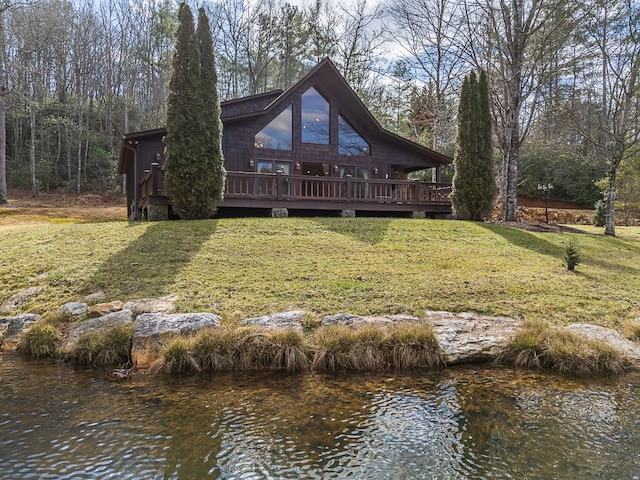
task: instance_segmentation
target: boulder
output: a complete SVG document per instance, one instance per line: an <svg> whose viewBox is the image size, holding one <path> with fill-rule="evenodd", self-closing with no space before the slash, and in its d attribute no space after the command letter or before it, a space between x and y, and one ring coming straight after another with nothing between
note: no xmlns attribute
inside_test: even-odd
<svg viewBox="0 0 640 480"><path fill-rule="evenodd" d="M213 326L219 326L220 320L218 316L210 313L189 313L179 314L149 313L137 316L134 323L134 332L132 352L132 361L140 368L146 368L157 359L163 345L176 336L191 334L203 328Z"/></svg>
<svg viewBox="0 0 640 480"><path fill-rule="evenodd" d="M175 302L177 301L178 297L174 295L162 297L132 300L125 303L123 309L131 310L136 315L151 313L171 313L175 308Z"/></svg>
<svg viewBox="0 0 640 480"><path fill-rule="evenodd" d="M582 324L578 323L569 325L564 328L589 338L600 340L608 344L612 347L626 355L638 365L640 362L640 343L634 342L626 338L619 332L615 330L600 326L588 324Z"/></svg>
<svg viewBox="0 0 640 480"><path fill-rule="evenodd" d="M99 291L88 295L84 298L85 302L89 303L90 304L104 300L106 297L105 293L101 291Z"/></svg>
<svg viewBox="0 0 640 480"><path fill-rule="evenodd" d="M125 304L121 301L112 301L114 302L102 303L93 305L88 308L88 316L91 318L95 318L99 317L123 310Z"/></svg>
<svg viewBox="0 0 640 480"><path fill-rule="evenodd" d="M4 346L15 347L22 332L26 330L31 324L40 320L40 316L35 314L25 314L19 316L0 318L0 346Z"/></svg>
<svg viewBox="0 0 640 480"><path fill-rule="evenodd" d="M74 316L78 316L87 313L88 309L88 304L81 302L68 302L60 307L58 311Z"/></svg>
<svg viewBox="0 0 640 480"><path fill-rule="evenodd" d="M240 323L245 326L256 326L268 330L273 329L294 330L303 331L303 322L306 316L305 311L291 311L287 312L281 312L259 317L246 319Z"/></svg>
<svg viewBox="0 0 640 480"><path fill-rule="evenodd" d="M364 324L363 317L354 314L344 313L338 313L332 315L324 316L321 321L321 325L326 326L340 325L345 326L352 327L356 327Z"/></svg>
<svg viewBox="0 0 640 480"><path fill-rule="evenodd" d="M118 325L129 325L133 323L134 317L133 313L129 310L122 310L96 318L74 323L70 325L66 342L67 346L74 344L82 335L100 332L114 327Z"/></svg>
<svg viewBox="0 0 640 480"><path fill-rule="evenodd" d="M337 313L337 314L326 316L322 318L321 323L323 325L341 325L356 328L369 324L386 325L392 325L405 322L420 323L423 321L416 317L405 315L394 315L372 316L362 316L346 313Z"/></svg>
<svg viewBox="0 0 640 480"><path fill-rule="evenodd" d="M26 289L16 293L3 302L0 306L0 313L8 313L12 312L16 310L27 300L36 296L41 293L45 289L42 287L30 287Z"/></svg>
<svg viewBox="0 0 640 480"><path fill-rule="evenodd" d="M491 361L501 354L518 329L522 326L522 321L514 318L493 316L485 316L470 312L454 313L435 311L425 311L426 319L432 324L434 332L442 350L443 359L447 364L480 363Z"/></svg>

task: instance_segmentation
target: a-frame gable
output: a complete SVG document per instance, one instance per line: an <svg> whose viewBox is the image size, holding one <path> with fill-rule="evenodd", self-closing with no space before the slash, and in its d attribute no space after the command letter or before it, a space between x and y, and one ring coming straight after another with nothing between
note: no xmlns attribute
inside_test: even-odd
<svg viewBox="0 0 640 480"><path fill-rule="evenodd" d="M371 142L373 138L381 139L397 147L425 157L438 164L446 165L452 163L450 158L435 151L404 138L383 128L329 58L325 58L293 85L279 95L261 111L257 111L242 115L225 117L225 122L241 121L263 115L271 118L276 116L273 112L279 113L290 105L294 104L294 116L299 113L299 96L310 87L316 88L320 94L327 98L330 91L333 100L330 108L337 110L337 115L331 114L335 118L340 114L367 142Z"/></svg>

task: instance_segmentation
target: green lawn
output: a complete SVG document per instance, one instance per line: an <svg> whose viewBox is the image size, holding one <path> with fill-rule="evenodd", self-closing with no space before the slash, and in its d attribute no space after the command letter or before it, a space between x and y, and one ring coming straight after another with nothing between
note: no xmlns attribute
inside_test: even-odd
<svg viewBox="0 0 640 480"><path fill-rule="evenodd" d="M548 320L554 323L583 322L612 326L640 315L640 228L618 228L619 237L605 237L601 229L585 228L585 233L535 233L498 225L455 221L367 218L292 218L284 219L259 218L147 223L108 222L98 223L49 223L0 227L0 301L29 286L43 286L45 291L23 305L22 312L47 313L66 301L80 300L87 294L102 290L110 301L178 294L180 311L209 311L229 317L245 317L292 309L302 309L319 316L339 312L363 314L405 313L420 316L425 309L460 311ZM583 259L574 272L567 271L562 259L569 240L579 249Z"/></svg>

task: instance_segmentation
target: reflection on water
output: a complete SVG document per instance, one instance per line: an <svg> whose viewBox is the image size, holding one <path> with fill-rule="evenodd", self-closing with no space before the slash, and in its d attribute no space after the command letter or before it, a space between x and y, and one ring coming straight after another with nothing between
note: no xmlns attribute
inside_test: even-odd
<svg viewBox="0 0 640 480"><path fill-rule="evenodd" d="M615 379L577 379L519 371L463 368L425 374L386 376L350 375L346 376L262 374L237 374L204 378L146 377L113 380L99 372L31 362L5 355L0 358L0 478L75 479L94 478L223 479L427 479L488 478L640 479L640 403L637 399L640 377L638 373Z"/></svg>

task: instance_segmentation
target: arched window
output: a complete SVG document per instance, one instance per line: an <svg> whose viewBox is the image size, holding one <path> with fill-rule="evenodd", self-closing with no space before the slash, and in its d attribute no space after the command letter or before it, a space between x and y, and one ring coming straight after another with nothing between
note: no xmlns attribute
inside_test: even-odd
<svg viewBox="0 0 640 480"><path fill-rule="evenodd" d="M329 104L325 99L315 88L312 87L302 94L301 103L302 110L301 119L302 128L301 139L303 143L322 144L328 145L330 142L330 108Z"/></svg>
<svg viewBox="0 0 640 480"><path fill-rule="evenodd" d="M370 155L370 146L366 140L341 116L338 117L338 154L351 155L355 156L360 155Z"/></svg>
<svg viewBox="0 0 640 480"><path fill-rule="evenodd" d="M292 150L292 105L289 106L260 131L255 136L255 147L263 149Z"/></svg>

